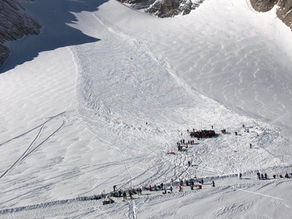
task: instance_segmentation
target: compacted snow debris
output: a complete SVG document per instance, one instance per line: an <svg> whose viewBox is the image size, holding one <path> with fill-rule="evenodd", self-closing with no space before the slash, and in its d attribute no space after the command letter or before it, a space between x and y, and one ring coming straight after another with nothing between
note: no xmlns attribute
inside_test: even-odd
<svg viewBox="0 0 292 219"><path fill-rule="evenodd" d="M41 0L25 7L42 24L51 24L49 19L66 21L64 25L56 24L61 35L68 36L75 27L76 31L71 45L66 41L54 44L55 28L48 28L38 36L26 37L15 43L23 43L21 47L10 45L14 52L6 62L11 63L28 48L40 51L35 58L0 74L0 218L15 218L289 218L292 213L291 182L292 165L291 161L292 87L292 39L290 29L277 19L272 11L262 14L255 12L247 0L206 0L195 10L188 15L162 19L132 9L114 0L97 2L84 0L76 1L59 0L54 2L58 10L48 10L46 14L38 13L49 5L50 0ZM38 43L37 39L50 39L48 48ZM62 10L71 16L62 17ZM76 10L80 6L83 10Z"/></svg>

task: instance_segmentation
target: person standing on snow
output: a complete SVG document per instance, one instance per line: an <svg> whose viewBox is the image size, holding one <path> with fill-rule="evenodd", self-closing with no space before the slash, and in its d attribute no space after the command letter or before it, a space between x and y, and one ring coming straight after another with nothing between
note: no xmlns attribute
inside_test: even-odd
<svg viewBox="0 0 292 219"><path fill-rule="evenodd" d="M261 173L257 172L258 179L260 180L260 174Z"/></svg>
<svg viewBox="0 0 292 219"><path fill-rule="evenodd" d="M215 183L216 182L212 181L212 187L215 187Z"/></svg>
<svg viewBox="0 0 292 219"><path fill-rule="evenodd" d="M130 199L133 199L132 195L132 191L129 191L129 195Z"/></svg>
<svg viewBox="0 0 292 219"><path fill-rule="evenodd" d="M126 201L127 200L127 196L126 192L123 192L123 200Z"/></svg>

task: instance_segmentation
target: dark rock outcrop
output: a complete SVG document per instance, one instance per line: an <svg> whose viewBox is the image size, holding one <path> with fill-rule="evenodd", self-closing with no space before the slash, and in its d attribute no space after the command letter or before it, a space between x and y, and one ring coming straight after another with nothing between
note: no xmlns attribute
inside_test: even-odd
<svg viewBox="0 0 292 219"><path fill-rule="evenodd" d="M270 10L276 5L278 5L277 11L277 15L292 31L292 0L250 0L251 2L251 4L256 11L262 12L266 12Z"/></svg>
<svg viewBox="0 0 292 219"><path fill-rule="evenodd" d="M41 26L31 17L25 13L25 11L17 1L18 0L1 0L0 9L0 62L0 66L2 65L9 55L9 49L1 44L5 42L19 39L26 35L33 34L39 34Z"/></svg>
<svg viewBox="0 0 292 219"><path fill-rule="evenodd" d="M260 12L266 12L270 10L274 7L278 0L251 0L251 4L255 10L259 11Z"/></svg>
<svg viewBox="0 0 292 219"><path fill-rule="evenodd" d="M181 14L184 15L190 13L192 9L194 9L198 7L204 0L190 1L192 0L120 0L121 2L129 5L134 8L139 10L143 9L146 12L154 15L160 17L170 17Z"/></svg>
<svg viewBox="0 0 292 219"><path fill-rule="evenodd" d="M281 0L278 2L279 8L277 11L277 15L292 31L292 0Z"/></svg>

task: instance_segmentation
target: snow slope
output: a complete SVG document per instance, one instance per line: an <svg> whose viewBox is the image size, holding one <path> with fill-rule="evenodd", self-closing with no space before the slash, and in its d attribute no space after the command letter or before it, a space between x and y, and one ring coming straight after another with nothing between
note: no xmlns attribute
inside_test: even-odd
<svg viewBox="0 0 292 219"><path fill-rule="evenodd" d="M269 14L263 18L249 8L246 1L206 0L199 9L187 16L170 19L159 19L130 9L112 0L100 5L96 11L85 11L73 14L78 21L68 26L76 28L96 41L64 47L56 46L54 50L41 52L36 58L0 75L0 152L3 158L0 162L0 216L21 218L42 217L141 218L206 218L257 217L288 218L291 213L291 181L287 179L260 181L255 179L255 171L259 170L279 174L291 171L291 144L284 134L290 130L291 108L291 71L291 38L286 27ZM65 202L80 196L88 196L110 191L115 183L120 189L192 177L199 176L216 178L217 188L206 185L202 191L169 194L162 196L159 192L124 203L119 200L112 206L101 206L101 201ZM232 133L215 138L197 141L187 152L171 156L167 152L176 151L176 141L187 137L186 128L209 129L212 124L218 133L223 127ZM242 171L247 178L241 181L234 175ZM34 4L35 9L44 7L47 1ZM61 4L74 4L74 1L57 1ZM191 161L195 166L187 167L187 161ZM21 206L36 205L33 209ZM254 149L248 149L251 142ZM236 130L240 135L234 136ZM270 100L271 93L274 99Z"/></svg>

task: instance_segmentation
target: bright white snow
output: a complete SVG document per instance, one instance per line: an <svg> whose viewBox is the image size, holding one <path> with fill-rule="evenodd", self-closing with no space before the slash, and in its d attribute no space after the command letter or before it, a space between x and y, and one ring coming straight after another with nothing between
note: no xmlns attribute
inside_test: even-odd
<svg viewBox="0 0 292 219"><path fill-rule="evenodd" d="M291 172L291 144L287 135L291 129L292 116L291 33L271 12L265 15L252 11L245 0L208 0L189 15L172 18L159 19L128 8L113 0L104 3L95 11L74 13L78 21L69 25L80 30L85 34L101 40L80 45L69 46L42 52L36 58L0 75L0 175L0 209L12 208L8 213L0 210L1 217L30 218L34 217L149 218L261 218L289 218L292 212L291 179L281 179L262 181L257 180L255 172L260 169L270 175ZM214 177L217 186L213 189L208 181L201 191L191 191L186 187L184 192L164 195L159 192L150 193L127 203L117 199L114 205L102 206L101 201L73 202L64 203L59 201L111 191L114 184L121 188L167 183L172 179L195 177ZM197 141L187 152L177 153L176 142L182 138L189 139L185 129L210 129L212 124L217 132L224 128L231 133L216 138ZM13 213L13 208L45 203L31 210L25 208ZM34 3L40 8L46 6L47 0ZM245 178L240 180L235 176L241 171ZM70 5L72 1L59 1L60 5L66 4ZM186 161L191 161L194 166L188 167ZM167 155L171 151L175 151L177 155ZM39 37L46 38L47 31ZM240 135L234 136L236 130ZM249 148L251 142L254 148Z"/></svg>

